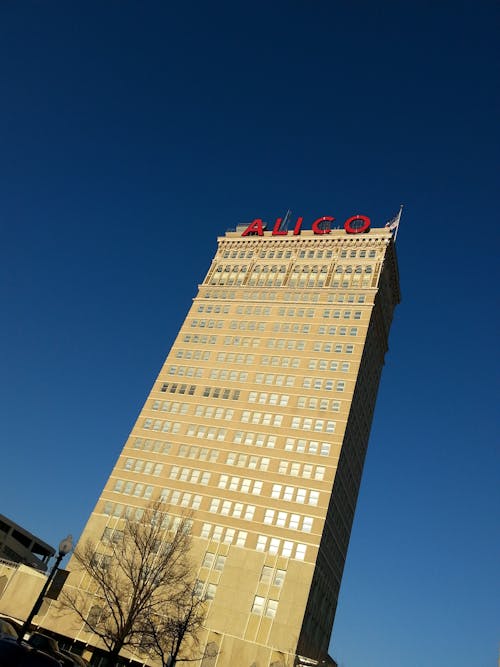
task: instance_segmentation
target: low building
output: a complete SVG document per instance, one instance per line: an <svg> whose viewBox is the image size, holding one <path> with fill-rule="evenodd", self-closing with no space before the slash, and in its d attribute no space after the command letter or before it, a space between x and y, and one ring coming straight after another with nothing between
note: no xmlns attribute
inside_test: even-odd
<svg viewBox="0 0 500 667"><path fill-rule="evenodd" d="M9 561L16 563L20 563L34 568L43 572L47 570L48 562L55 554L55 549L16 523L5 516L0 514L0 558Z"/></svg>

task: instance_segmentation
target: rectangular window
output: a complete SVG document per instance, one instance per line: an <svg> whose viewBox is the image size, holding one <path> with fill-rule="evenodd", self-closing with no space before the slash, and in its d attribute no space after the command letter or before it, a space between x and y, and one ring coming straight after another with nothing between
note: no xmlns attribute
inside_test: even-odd
<svg viewBox="0 0 500 667"><path fill-rule="evenodd" d="M268 552L272 555L277 555L279 551L279 548L281 540L277 538L271 538L270 540Z"/></svg>
<svg viewBox="0 0 500 667"><path fill-rule="evenodd" d="M276 524L279 527L285 527L287 518L289 513L280 511L278 514Z"/></svg>
<svg viewBox="0 0 500 667"><path fill-rule="evenodd" d="M285 570L277 569L275 572L272 584L275 586L281 587L283 585L286 573L286 571Z"/></svg>
<svg viewBox="0 0 500 667"><path fill-rule="evenodd" d="M271 509L266 509L265 512L264 519L264 523L271 526L274 520L275 511Z"/></svg>
<svg viewBox="0 0 500 667"><path fill-rule="evenodd" d="M226 544L232 544L234 537L235 533L235 529L229 528L227 528L224 537L223 543Z"/></svg>
<svg viewBox="0 0 500 667"><path fill-rule="evenodd" d="M310 491L309 500L309 504L313 506L317 506L318 505L319 497L319 492L317 491Z"/></svg>
<svg viewBox="0 0 500 667"><path fill-rule="evenodd" d="M221 539L223 531L223 527L221 526L214 526L213 534L212 535L212 539L215 541L221 541Z"/></svg>
<svg viewBox="0 0 500 667"><path fill-rule="evenodd" d="M254 599L251 610L251 612L260 615L262 615L264 610L265 598L260 596L255 596Z"/></svg>
<svg viewBox="0 0 500 667"><path fill-rule="evenodd" d="M207 586L205 594L205 599L208 600L213 600L215 596L217 588L216 584L209 583Z"/></svg>
<svg viewBox="0 0 500 667"><path fill-rule="evenodd" d="M236 542L236 546L239 547L244 547L246 542L247 536L247 532L245 531L239 531L238 534Z"/></svg>
<svg viewBox="0 0 500 667"><path fill-rule="evenodd" d="M267 543L268 538L267 537L263 535L259 535L257 541L256 550L259 551L265 551Z"/></svg>
<svg viewBox="0 0 500 667"><path fill-rule="evenodd" d="M276 600L269 599L266 604L265 611L265 616L270 618L274 618L276 614L278 603L278 601Z"/></svg>
<svg viewBox="0 0 500 667"><path fill-rule="evenodd" d="M255 506L251 505L247 505L246 508L245 512L244 519L252 521L254 517L255 510Z"/></svg>
<svg viewBox="0 0 500 667"><path fill-rule="evenodd" d="M297 544L296 548L295 557L298 560L303 560L305 559L306 551L307 548L305 544Z"/></svg>

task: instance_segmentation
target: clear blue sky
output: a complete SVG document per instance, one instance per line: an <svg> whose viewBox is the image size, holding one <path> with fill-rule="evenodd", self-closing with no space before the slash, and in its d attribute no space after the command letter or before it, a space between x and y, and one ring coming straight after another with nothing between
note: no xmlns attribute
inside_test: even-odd
<svg viewBox="0 0 500 667"><path fill-rule="evenodd" d="M259 217L273 219L289 208L306 219L329 214L341 221L353 213L365 213L380 225L406 204L397 242L403 300L395 315L344 578L331 650L342 667L484 667L497 663L499 595L498 305L498 198L494 196L498 150L498 34L499 5L493 2L362 1L182 3L152 2L4 2L0 4L0 223L2 228L0 386L1 460L0 511L54 545L70 531L78 537L209 265L218 236L237 223Z"/></svg>

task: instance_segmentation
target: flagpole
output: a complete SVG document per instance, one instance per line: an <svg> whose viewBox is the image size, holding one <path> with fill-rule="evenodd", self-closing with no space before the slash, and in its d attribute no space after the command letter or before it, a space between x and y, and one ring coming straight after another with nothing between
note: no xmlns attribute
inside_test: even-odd
<svg viewBox="0 0 500 667"><path fill-rule="evenodd" d="M394 242L396 242L398 230L399 228L399 223L400 221L403 208L404 205L402 204L401 203L400 208L397 218L397 225L395 231L394 238Z"/></svg>

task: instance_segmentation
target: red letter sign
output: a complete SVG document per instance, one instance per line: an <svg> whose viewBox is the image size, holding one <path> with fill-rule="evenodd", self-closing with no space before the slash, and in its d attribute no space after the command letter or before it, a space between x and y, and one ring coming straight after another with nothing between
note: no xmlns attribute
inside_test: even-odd
<svg viewBox="0 0 500 667"><path fill-rule="evenodd" d="M300 231L303 220L303 217L298 217L294 228L293 235L300 235Z"/></svg>
<svg viewBox="0 0 500 667"><path fill-rule="evenodd" d="M335 218L331 216L322 216L313 222L311 227L313 232L316 234L326 234L330 233L330 228L322 229L319 225L323 222L332 222Z"/></svg>
<svg viewBox="0 0 500 667"><path fill-rule="evenodd" d="M272 233L273 237L275 235L287 235L287 230L281 230L280 232L280 226L282 223L282 218L277 218Z"/></svg>
<svg viewBox="0 0 500 667"><path fill-rule="evenodd" d="M367 231L370 227L371 222L369 217L362 215L356 215L349 218L345 221L344 226L346 232L352 234L357 234L362 233ZM362 225L358 227L352 227L353 222L358 221L358 220L362 222Z"/></svg>
<svg viewBox="0 0 500 667"><path fill-rule="evenodd" d="M262 236L263 234L263 223L262 219L255 219L247 228L242 234L243 237L252 233L257 233L257 235Z"/></svg>

